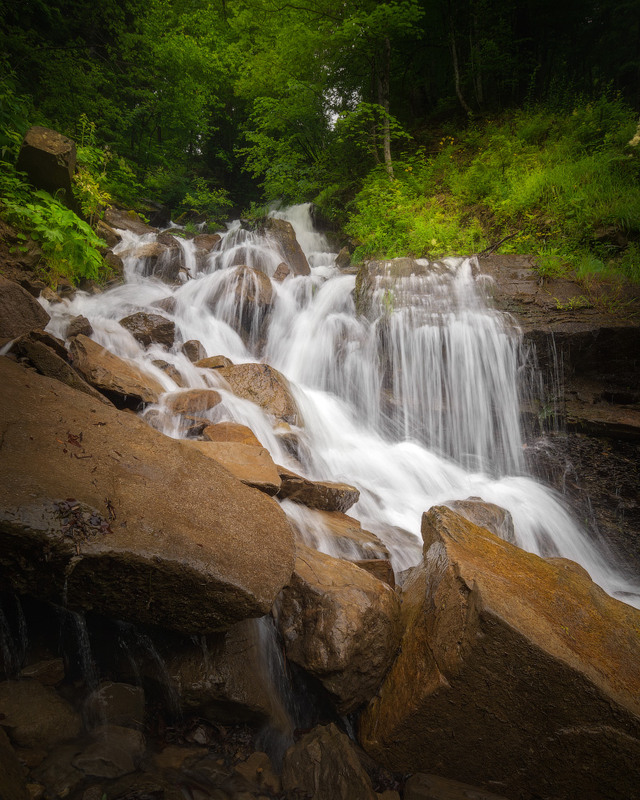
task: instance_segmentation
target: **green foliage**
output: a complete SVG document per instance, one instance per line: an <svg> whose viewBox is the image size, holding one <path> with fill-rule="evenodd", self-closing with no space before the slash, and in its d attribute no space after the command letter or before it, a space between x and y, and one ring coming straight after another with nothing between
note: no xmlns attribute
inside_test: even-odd
<svg viewBox="0 0 640 800"><path fill-rule="evenodd" d="M18 248L27 251L26 238L31 238L38 244L43 256L41 270L45 278L53 285L61 275L74 283L83 278L99 279L105 271L105 264L98 249L106 245L94 232L89 225L59 201L43 190L35 190L27 184L24 176L8 165L3 165L0 172L0 191L2 195L0 215L19 231L18 236L22 243Z"/></svg>

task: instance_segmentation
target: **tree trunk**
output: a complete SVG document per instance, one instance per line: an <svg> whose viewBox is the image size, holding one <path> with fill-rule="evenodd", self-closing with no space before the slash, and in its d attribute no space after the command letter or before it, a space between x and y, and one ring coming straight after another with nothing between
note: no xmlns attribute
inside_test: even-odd
<svg viewBox="0 0 640 800"><path fill-rule="evenodd" d="M459 101L465 111L469 115L473 114L472 110L467 103L461 91L460 78L460 74L457 50L455 39L455 34L451 7L449 4L449 38L454 71L455 90Z"/></svg>
<svg viewBox="0 0 640 800"><path fill-rule="evenodd" d="M394 174L391 156L389 109L390 79L390 63L391 47L389 38L385 36L381 69L378 70L378 103L383 108L385 113L382 126L383 140L383 149L385 166L390 179L394 180Z"/></svg>

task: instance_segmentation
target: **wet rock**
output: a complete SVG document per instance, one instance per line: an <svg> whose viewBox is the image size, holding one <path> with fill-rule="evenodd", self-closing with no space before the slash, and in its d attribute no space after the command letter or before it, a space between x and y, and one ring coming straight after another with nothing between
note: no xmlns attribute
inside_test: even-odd
<svg viewBox="0 0 640 800"><path fill-rule="evenodd" d="M189 340L184 342L181 348L182 353L192 362L197 362L207 357L206 351L202 344L197 340Z"/></svg>
<svg viewBox="0 0 640 800"><path fill-rule="evenodd" d="M0 340L6 340L15 338L36 328L40 329L45 327L50 319L49 315L39 303L19 284L0 275Z"/></svg>
<svg viewBox="0 0 640 800"><path fill-rule="evenodd" d="M96 225L95 230L96 234L105 242L108 248L114 248L119 244L122 238L120 234L110 225L103 220L99 220Z"/></svg>
<svg viewBox="0 0 640 800"><path fill-rule="evenodd" d="M329 512L299 508L291 517L292 523L302 541L306 544L329 554L352 561L362 559L389 559L389 551L376 535L362 528L359 521L340 512Z"/></svg>
<svg viewBox="0 0 640 800"><path fill-rule="evenodd" d="M162 385L149 375L145 374L131 363L125 361L85 336L79 335L70 341L69 350L73 366L85 380L118 406L125 407L132 404L136 406L140 403L154 403L164 391Z"/></svg>
<svg viewBox="0 0 640 800"><path fill-rule="evenodd" d="M270 495L275 495L280 488L280 480L277 469L269 453L265 448L251 444L244 444L233 441L192 441L189 445L220 464L246 485L256 488Z"/></svg>
<svg viewBox="0 0 640 800"><path fill-rule="evenodd" d="M61 698L53 688L44 686L36 681L26 680L24 681L7 681L0 683L0 724L8 733L13 743L19 747L50 750L55 744L75 738L82 728L80 717L66 701Z"/></svg>
<svg viewBox="0 0 640 800"><path fill-rule="evenodd" d="M376 292L392 292L394 300L394 307L399 307L413 301L416 289L412 286L406 296L403 292L401 281L417 276L425 275L429 272L436 272L441 268L436 264L429 264L425 261L419 262L414 259L406 257L402 257L383 261L374 260L363 263L357 272L354 293L357 314L374 318L380 314L380 304L376 300Z"/></svg>
<svg viewBox="0 0 640 800"><path fill-rule="evenodd" d="M123 259L130 257L143 261L142 270L142 275L146 277L155 277L164 282L172 285L180 283L179 273L183 267L181 250L174 237L165 237L171 241L164 243L161 239L161 234L156 241L144 243L136 247L120 252L119 256Z"/></svg>
<svg viewBox="0 0 640 800"><path fill-rule="evenodd" d="M165 396L164 401L168 410L174 414L179 414L185 416L202 414L218 405L221 401L220 395L217 391L209 389L189 389L182 391L173 393Z"/></svg>
<svg viewBox="0 0 640 800"><path fill-rule="evenodd" d="M234 366L233 365L230 359L222 355L218 355L201 359L195 362L195 366L200 368L217 369Z"/></svg>
<svg viewBox="0 0 640 800"><path fill-rule="evenodd" d="M395 588L395 577L392 565L388 559L375 558L373 559L362 559L354 561L355 565L368 572L381 581L387 584L392 588Z"/></svg>
<svg viewBox="0 0 640 800"><path fill-rule="evenodd" d="M492 503L484 502L481 498L470 497L465 500L448 501L445 505L474 524L485 528L500 538L515 545L516 543L513 520L510 513L506 510Z"/></svg>
<svg viewBox="0 0 640 800"><path fill-rule="evenodd" d="M348 737L333 724L326 726L319 726L304 736L285 754L282 773L282 786L287 791L299 791L316 800L376 800L376 794L373 789L369 777L362 767Z"/></svg>
<svg viewBox="0 0 640 800"><path fill-rule="evenodd" d="M151 303L151 305L165 311L170 314L175 314L177 306L177 300L173 295Z"/></svg>
<svg viewBox="0 0 640 800"><path fill-rule="evenodd" d="M394 592L367 572L348 562L326 555L299 544L295 569L289 584L283 590L279 599L278 622L288 658L301 666L319 680L334 698L341 713L352 712L374 695L393 659L400 637L399 616L399 602Z"/></svg>
<svg viewBox="0 0 640 800"><path fill-rule="evenodd" d="M75 211L79 210L72 191L72 181L76 165L76 147L74 141L53 130L39 126L33 126L26 133L23 140L16 165L18 171L27 173L28 181L36 188L45 190L53 196L58 196L70 208Z"/></svg>
<svg viewBox="0 0 640 800"><path fill-rule="evenodd" d="M405 629L399 655L378 693L361 716L359 738L368 753L389 768L405 772L434 772L518 798L588 796L594 784L602 797L633 796L637 791L639 773L636 767L640 753L640 611L611 598L579 571L562 568L505 542L441 505L423 515L424 561L404 586L402 612Z"/></svg>
<svg viewBox="0 0 640 800"><path fill-rule="evenodd" d="M291 270L287 264L282 261L277 267L273 275L273 280L277 282L282 282L287 277L291 274Z"/></svg>
<svg viewBox="0 0 640 800"><path fill-rule="evenodd" d="M108 724L134 728L143 728L145 716L145 699L142 687L124 683L115 683L111 681L105 681L89 695L85 702L84 709L85 719L89 720L92 726Z"/></svg>
<svg viewBox="0 0 640 800"><path fill-rule="evenodd" d="M288 499L314 509L325 511L332 511L345 512L359 500L360 491L354 487L346 484L323 481L312 481L284 468L280 468L280 475L283 483L279 493L279 499Z"/></svg>
<svg viewBox="0 0 640 800"><path fill-rule="evenodd" d="M43 331L34 330L17 338L12 347L11 352L21 359L27 362L41 374L59 381L72 388L88 394L103 403L111 405L109 400L86 381L67 361L67 352L62 342Z"/></svg>
<svg viewBox="0 0 640 800"><path fill-rule="evenodd" d="M292 395L288 382L284 376L269 365L257 363L250 363L223 367L218 370L218 374L226 380L234 394L257 404L267 413L279 419L292 424L300 424L300 415Z"/></svg>
<svg viewBox="0 0 640 800"><path fill-rule="evenodd" d="M335 264L337 268L342 270L348 268L351 263L351 257L349 249L346 245L340 251L337 256L335 260Z"/></svg>
<svg viewBox="0 0 640 800"><path fill-rule="evenodd" d="M175 686L184 713L197 714L206 720L228 722L263 721L274 716L274 705L277 701L269 678L268 669L260 639L259 621L246 620L235 625L223 634L210 635L196 643L191 641L176 642L165 654L167 670Z"/></svg>
<svg viewBox="0 0 640 800"><path fill-rule="evenodd" d="M152 361L153 365L160 369L180 387L185 387L185 381L180 372L176 369L174 365L161 359L156 359Z"/></svg>
<svg viewBox="0 0 640 800"><path fill-rule="evenodd" d="M203 436L205 440L215 442L236 442L245 445L251 445L261 447L263 446L249 427L237 423L229 422L223 422L207 426L203 431Z"/></svg>
<svg viewBox="0 0 640 800"><path fill-rule="evenodd" d="M88 319L85 316L79 315L72 318L69 323L66 333L66 337L69 338L81 334L90 337L93 332L93 329Z"/></svg>
<svg viewBox="0 0 640 800"><path fill-rule="evenodd" d="M404 800L508 800L503 797L470 785L438 776L421 773L416 773L407 780L404 791Z"/></svg>
<svg viewBox="0 0 640 800"><path fill-rule="evenodd" d="M45 686L56 686L64 680L65 674L64 663L61 658L56 658L38 662L29 665L20 671L20 679L31 679L36 680L41 684Z"/></svg>
<svg viewBox="0 0 640 800"><path fill-rule="evenodd" d="M131 231L138 235L142 235L150 233L157 233L157 229L146 224L140 218L134 211L130 210L118 209L114 207L106 208L104 219L107 224L114 229L121 229Z"/></svg>
<svg viewBox="0 0 640 800"><path fill-rule="evenodd" d="M185 444L159 434L134 415L121 413L59 383L33 373L6 359L0 359L0 415L5 423L3 458L0 467L0 584L4 589L68 604L72 609L86 609L121 620L150 623L191 634L225 629L241 619L266 614L293 569L293 532L277 502L247 487L214 462Z"/></svg>
<svg viewBox="0 0 640 800"><path fill-rule="evenodd" d="M194 238L194 242L197 247L208 253L215 248L216 245L220 242L222 237L218 233L214 234L199 234Z"/></svg>
<svg viewBox="0 0 640 800"><path fill-rule="evenodd" d="M279 794L281 790L281 784L280 779L274 770L270 760L267 754L259 751L253 753L245 762L235 765L235 771L253 784L269 793Z"/></svg>
<svg viewBox="0 0 640 800"><path fill-rule="evenodd" d="M4 731L0 727L0 797L9 800L29 800L29 796L21 765Z"/></svg>
<svg viewBox="0 0 640 800"><path fill-rule="evenodd" d="M310 275L310 270L309 265L303 251L298 242L293 227L290 222L273 217L269 217L264 221L263 228L278 247L282 255L283 259L295 275Z"/></svg>
<svg viewBox="0 0 640 800"><path fill-rule="evenodd" d="M93 742L81 753L73 759L73 766L87 776L109 778L117 778L135 771L144 754L145 748L145 740L143 734L139 731L114 725L104 725L95 730L93 736Z"/></svg>
<svg viewBox="0 0 640 800"><path fill-rule="evenodd" d="M85 777L81 771L75 768L72 762L79 753L80 747L74 744L60 746L54 749L38 767L32 771L30 778L37 783L45 786L45 795L49 798L66 798L81 784Z"/></svg>
<svg viewBox="0 0 640 800"><path fill-rule="evenodd" d="M119 324L129 330L136 340L145 347L149 347L153 343L157 343L169 348L173 345L175 334L175 323L160 315L141 312L137 312L120 320Z"/></svg>
<svg viewBox="0 0 640 800"><path fill-rule="evenodd" d="M124 280L124 263L120 255L116 255L112 251L108 251L104 256L104 260L110 269L111 279L108 284L109 287L115 284L116 285Z"/></svg>

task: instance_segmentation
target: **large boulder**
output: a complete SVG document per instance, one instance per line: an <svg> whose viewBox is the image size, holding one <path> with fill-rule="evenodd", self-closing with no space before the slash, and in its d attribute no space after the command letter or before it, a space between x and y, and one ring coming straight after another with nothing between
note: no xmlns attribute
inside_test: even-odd
<svg viewBox="0 0 640 800"><path fill-rule="evenodd" d="M109 400L81 377L79 373L68 363L64 346L50 334L40 330L34 330L17 338L12 346L11 352L34 367L41 374L56 379L73 388L88 394L103 403L109 404Z"/></svg>
<svg viewBox="0 0 640 800"><path fill-rule="evenodd" d="M53 196L62 194L63 202L75 211L79 209L72 192L72 181L76 165L76 147L74 142L56 131L40 126L33 126L26 133L19 153L16 169L27 174L29 182L37 188L45 190Z"/></svg>
<svg viewBox="0 0 640 800"><path fill-rule="evenodd" d="M256 488L270 495L275 495L280 488L280 480L277 469L268 451L264 447L233 441L190 441L190 446L222 465L246 485Z"/></svg>
<svg viewBox="0 0 640 800"><path fill-rule="evenodd" d="M284 789L317 800L376 800L377 796L369 778L361 764L349 738L333 724L325 726L319 726L303 736L299 741L286 752L283 764L282 777L282 785Z"/></svg>
<svg viewBox="0 0 640 800"><path fill-rule="evenodd" d="M262 407L265 412L280 420L293 424L300 424L300 415L286 378L272 367L266 364L256 363L249 363L222 367L217 370L217 374L226 380L235 395L251 401ZM201 361L195 366L204 366Z"/></svg>
<svg viewBox="0 0 640 800"><path fill-rule="evenodd" d="M44 328L50 320L50 316L38 302L19 284L0 275L0 344L4 340L13 339L34 329Z"/></svg>
<svg viewBox="0 0 640 800"><path fill-rule="evenodd" d="M220 234L215 233L213 234L199 234L194 239L194 244L200 249L207 253L214 249L215 247L221 240Z"/></svg>
<svg viewBox="0 0 640 800"><path fill-rule="evenodd" d="M132 363L125 361L84 335L79 335L70 340L69 349L72 365L86 381L119 406L137 405L141 403L154 403L164 391L162 385L154 378L144 373Z"/></svg>
<svg viewBox="0 0 640 800"><path fill-rule="evenodd" d="M171 413L186 416L195 416L206 412L218 405L221 401L220 395L217 391L210 389L186 389L186 390L169 394L165 396L164 401L166 407Z"/></svg>
<svg viewBox="0 0 640 800"><path fill-rule="evenodd" d="M132 210L127 210L110 207L105 210L104 218L105 222L113 229L127 230L140 235L144 235L150 233L157 233L157 228L152 227L143 222L138 215Z"/></svg>
<svg viewBox="0 0 640 800"><path fill-rule="evenodd" d="M399 619L399 601L391 588L352 563L323 554L299 543L294 573L280 596L278 608L278 622L288 658L318 678L334 699L341 713L352 712L373 696L395 656L400 636Z"/></svg>
<svg viewBox="0 0 640 800"><path fill-rule="evenodd" d="M155 624L191 634L223 630L242 619L267 613L292 572L294 561L293 531L276 501L243 485L223 468L182 442L163 436L134 415L122 413L64 385L28 371L5 358L0 360L0 411L4 426L0 489L0 588L129 621Z"/></svg>
<svg viewBox="0 0 640 800"><path fill-rule="evenodd" d="M284 260L291 270L296 275L310 275L310 270L308 262L299 244L293 227L291 223L287 221L273 217L269 217L263 222L264 230L277 246Z"/></svg>
<svg viewBox="0 0 640 800"><path fill-rule="evenodd" d="M10 800L28 800L30 796L23 776L22 767L4 731L0 727L0 797Z"/></svg>
<svg viewBox="0 0 640 800"><path fill-rule="evenodd" d="M330 512L334 511L345 512L358 501L360 493L358 489L350 485L341 483L325 481L313 481L281 467L280 474L282 481L282 486L279 492L279 499L288 499L311 508Z"/></svg>
<svg viewBox="0 0 640 800"><path fill-rule="evenodd" d="M397 659L379 691L360 718L360 739L368 753L391 769L403 772L431 772L487 788L511 798L588 797L596 785L599 798L639 797L640 768L640 611L607 596L580 568L570 569L522 551L441 505L423 516L424 560L405 584L401 609L405 630Z"/></svg>
<svg viewBox="0 0 640 800"><path fill-rule="evenodd" d="M173 346L175 335L175 323L161 315L142 312L136 312L118 321L126 328L143 347L149 347L153 342L169 348Z"/></svg>
<svg viewBox="0 0 640 800"><path fill-rule="evenodd" d="M67 702L58 695L55 689L43 686L33 679L22 681L7 681L0 683L0 724L7 732L14 745L26 748L47 750L60 742L74 739L82 730L82 722L80 717Z"/></svg>

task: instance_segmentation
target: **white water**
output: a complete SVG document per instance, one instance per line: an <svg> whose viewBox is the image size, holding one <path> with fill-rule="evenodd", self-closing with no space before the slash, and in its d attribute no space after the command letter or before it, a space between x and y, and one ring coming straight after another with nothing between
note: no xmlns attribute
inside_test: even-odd
<svg viewBox="0 0 640 800"><path fill-rule="evenodd" d="M486 307L473 262L463 259L428 268L425 275L378 280L371 319L356 316L353 295L355 276L338 273L325 238L313 231L307 206L298 206L277 215L291 221L312 268L309 277L288 276L283 283L272 282L273 298L267 331L238 287L237 266L246 264L272 276L282 258L270 241L233 224L199 272L191 241L180 242L191 279L174 288L143 275L145 263L130 251L154 238L125 233L118 250L131 253L125 258L126 284L99 295L77 294L72 301L49 306L51 332L64 338L69 319L81 313L90 319L94 339L120 356L134 360L170 392L180 387L151 361L159 359L173 364L187 386L200 387L217 384L213 371L196 368L180 351L180 342L199 339L209 356L224 355L236 363L264 360L289 378L303 421L299 430L300 462L294 460L274 431L274 423L255 404L240 400L222 386L223 403L210 412L212 421L234 420L249 426L276 461L314 479L348 482L361 490L360 501L348 512L388 545L396 571L419 561L421 515L433 505L476 495L511 511L519 546L542 555L560 555L578 561L602 587L630 602L640 604L640 582L623 577L608 555L591 543L556 494L525 475L518 403L524 360L517 331L508 319ZM176 322L176 344L170 352L155 344L146 350L117 321L139 309L163 314ZM145 412L170 436L184 435L184 430L162 404ZM152 304L171 295L176 299L175 313L160 312ZM243 285L256 292L255 279L244 276Z"/></svg>

